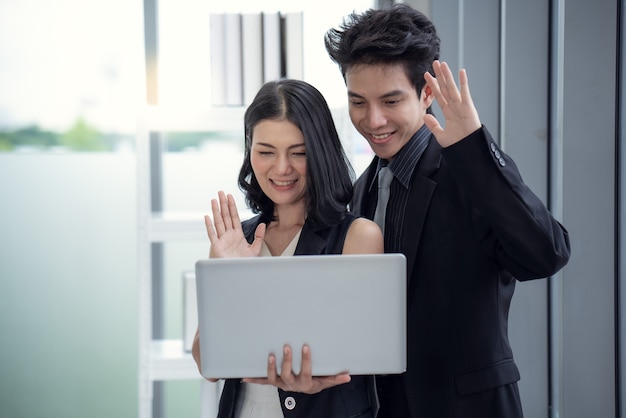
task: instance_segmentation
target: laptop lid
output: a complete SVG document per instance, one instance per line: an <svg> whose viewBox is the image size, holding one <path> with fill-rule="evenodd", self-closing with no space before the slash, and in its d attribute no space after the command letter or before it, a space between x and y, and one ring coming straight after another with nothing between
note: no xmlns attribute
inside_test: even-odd
<svg viewBox="0 0 626 418"><path fill-rule="evenodd" d="M347 370L350 374L392 374L404 372L406 367L406 258L401 254L370 254L366 255L320 255L199 260L195 265L202 376L209 378L267 377L267 360L270 353L275 353L279 374L282 361L283 344L290 344L293 354L293 373L299 373L301 361L301 346L306 343L311 347L313 375L333 375Z"/></svg>

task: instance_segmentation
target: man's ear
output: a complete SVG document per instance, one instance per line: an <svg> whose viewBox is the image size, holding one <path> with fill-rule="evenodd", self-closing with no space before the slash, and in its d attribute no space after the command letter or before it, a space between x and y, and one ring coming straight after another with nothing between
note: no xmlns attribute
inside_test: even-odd
<svg viewBox="0 0 626 418"><path fill-rule="evenodd" d="M426 108L430 107L434 100L434 96L432 92L432 90L427 84L422 90L421 96L421 100L424 104Z"/></svg>

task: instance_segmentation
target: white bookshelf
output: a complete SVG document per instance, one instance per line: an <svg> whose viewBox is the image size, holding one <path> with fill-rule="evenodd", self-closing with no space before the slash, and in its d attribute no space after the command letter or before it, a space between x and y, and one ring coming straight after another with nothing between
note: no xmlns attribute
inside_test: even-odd
<svg viewBox="0 0 626 418"><path fill-rule="evenodd" d="M139 358L139 418L153 418L154 383L175 380L197 380L202 383L200 405L201 417L215 417L222 384L207 381L201 377L190 353L185 350L183 336L179 339L153 339L153 276L158 273L153 271L153 245L185 241L208 241L202 213L196 212L163 212L153 210L152 195L163 191L154 189L156 183L152 177L154 170L153 160L162 157L155 150L161 150L159 143L159 132L192 131L204 132L211 131L233 132L241 129L244 108L218 108L198 109L183 111L179 108L175 109L155 106L146 106L139 119L136 146L137 165L138 235ZM163 280L172 280L177 278L164 277Z"/></svg>
<svg viewBox="0 0 626 418"><path fill-rule="evenodd" d="M194 241L207 240L205 225L203 221L204 214L192 212L160 212L158 213L152 213L148 220L149 224L148 229L148 235L147 239L151 242L184 241Z"/></svg>
<svg viewBox="0 0 626 418"><path fill-rule="evenodd" d="M198 370L195 363L192 358L190 353L184 351L183 346L183 340L152 340L150 344L150 364L149 364L151 379L157 381L194 379L198 378Z"/></svg>
<svg viewBox="0 0 626 418"><path fill-rule="evenodd" d="M144 0L144 37L146 76L146 105L139 114L136 145L137 165L138 223L139 374L139 418L160 418L159 392L162 386L156 382L196 379L202 382L200 408L202 417L215 417L222 384L208 382L201 377L183 339L160 339L153 336L154 324L162 322L158 305L160 289L152 289L161 280L179 280L180 277L162 277L163 272L158 259L164 257L163 244L174 242L208 242L202 212L164 212L161 205L155 203L163 193L163 181L154 178L162 174L160 140L166 132L204 132L243 133L243 119L246 103L250 102L263 82L265 64L276 66L280 55L279 14L260 12L264 8L256 4L253 11L244 11L238 16L226 16L219 2L197 2L192 6L178 1ZM289 32L287 39L289 77L302 79L304 75L304 13L291 12L285 17ZM230 41L235 38L224 34L243 24L245 19L246 30L240 34L242 57L225 55ZM269 26L262 26L263 16L274 19L273 43L262 48L269 35ZM243 85L230 86L234 76L243 78ZM314 12L312 21L319 22L319 16ZM316 38L315 45L324 50ZM241 95L242 104L236 104ZM272 80L279 75L273 72ZM235 5L227 8L235 10Z"/></svg>

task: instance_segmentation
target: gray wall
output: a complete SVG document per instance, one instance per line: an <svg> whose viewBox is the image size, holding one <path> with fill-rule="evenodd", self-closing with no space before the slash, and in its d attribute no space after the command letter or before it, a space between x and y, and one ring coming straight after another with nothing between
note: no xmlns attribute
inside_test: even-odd
<svg viewBox="0 0 626 418"><path fill-rule="evenodd" d="M421 1L405 1L426 10L438 27L442 40L442 59L448 61L455 70L463 66L468 72L472 94L483 122L517 163L527 184L542 198L570 232L572 247L571 262L554 278L518 284L511 311L510 334L515 355L521 370L520 390L527 418L564 417L571 418L620 417L619 400L625 395L619 384L621 374L618 330L625 317L620 308L626 292L618 286L620 242L618 233L624 219L618 192L624 188L619 171L621 160L619 150L621 111L619 89L622 77L620 68L621 6L619 1L555 0L527 0L523 2L502 0L441 0Z"/></svg>

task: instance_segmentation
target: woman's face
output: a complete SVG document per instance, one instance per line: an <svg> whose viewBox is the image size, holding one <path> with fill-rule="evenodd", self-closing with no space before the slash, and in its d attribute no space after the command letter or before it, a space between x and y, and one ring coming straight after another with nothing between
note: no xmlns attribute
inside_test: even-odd
<svg viewBox="0 0 626 418"><path fill-rule="evenodd" d="M256 124L252 132L252 139L250 157L253 172L263 192L277 205L302 203L306 196L307 177L306 172L306 149L303 134L297 126L286 120L263 120Z"/></svg>

